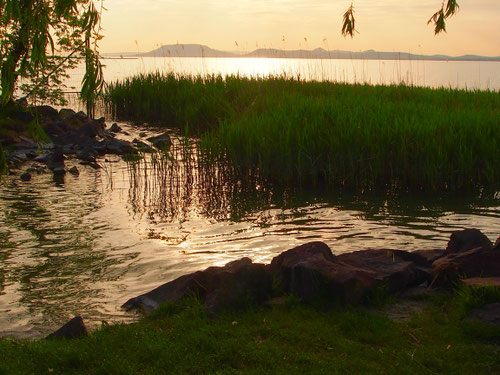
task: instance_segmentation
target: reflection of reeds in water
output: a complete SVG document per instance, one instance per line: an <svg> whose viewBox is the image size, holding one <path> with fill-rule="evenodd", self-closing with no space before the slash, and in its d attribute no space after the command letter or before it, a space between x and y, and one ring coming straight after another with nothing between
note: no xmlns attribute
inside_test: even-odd
<svg viewBox="0 0 500 375"><path fill-rule="evenodd" d="M130 178L129 201L134 215L146 215L151 222L183 222L194 216L207 217L220 221L229 219L236 220L257 209L262 205L257 200L259 187L242 184L235 179L234 171L230 163L219 160L215 163L207 158L192 140L184 138L180 141L176 140L168 153L154 153L138 160L129 162L128 167Z"/></svg>

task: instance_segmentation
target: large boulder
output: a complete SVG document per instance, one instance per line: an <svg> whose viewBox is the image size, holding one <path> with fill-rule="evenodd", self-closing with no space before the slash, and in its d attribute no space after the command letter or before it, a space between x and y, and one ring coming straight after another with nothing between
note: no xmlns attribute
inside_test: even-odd
<svg viewBox="0 0 500 375"><path fill-rule="evenodd" d="M244 258L229 263L222 267L210 267L205 270L182 276L151 291L127 301L122 307L128 310L135 309L143 310L147 315L165 301L176 302L186 297L193 296L200 298L208 312L217 313L222 309L238 303L248 297L262 303L270 295L272 284L272 280L264 264L255 264L248 258Z"/></svg>
<svg viewBox="0 0 500 375"><path fill-rule="evenodd" d="M419 285L427 281L431 274L431 263L423 255L415 253L399 250L372 249L343 254L337 256L337 261L353 267L369 270L373 272L377 280L381 281L388 293L392 293L401 292L411 287Z"/></svg>
<svg viewBox="0 0 500 375"><path fill-rule="evenodd" d="M321 242L311 242L284 252L272 260L270 267L277 283L285 293L293 293L306 302L322 298L334 301L349 303L358 303L374 288L379 284L374 272L338 262L328 246Z"/></svg>
<svg viewBox="0 0 500 375"><path fill-rule="evenodd" d="M46 105L42 105L34 107L34 110L38 115L41 122L51 121L58 120L59 118L59 114L57 110L50 106Z"/></svg>
<svg viewBox="0 0 500 375"><path fill-rule="evenodd" d="M432 265L433 269L433 276L432 285L440 286L445 285L449 285L454 283L461 279L477 277L500 277L500 251L494 249L486 250L482 247L477 247L467 251L456 253L451 253L440 258L434 261Z"/></svg>
<svg viewBox="0 0 500 375"><path fill-rule="evenodd" d="M457 231L452 234L448 243L447 247L445 251L446 254L464 252L476 248L480 247L486 250L492 249L493 246L490 240L481 232L477 229L464 229L466 230Z"/></svg>

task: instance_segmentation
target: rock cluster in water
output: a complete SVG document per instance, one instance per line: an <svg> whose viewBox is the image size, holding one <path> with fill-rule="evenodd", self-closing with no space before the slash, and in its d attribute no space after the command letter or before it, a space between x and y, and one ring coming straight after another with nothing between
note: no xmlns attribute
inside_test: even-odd
<svg viewBox="0 0 500 375"><path fill-rule="evenodd" d="M96 169L100 168L96 159L100 156L108 154L124 155L142 152L153 152L154 148L164 150L172 145L168 133L148 139L151 145L136 139L131 142L116 138L116 134L125 133L117 123L106 129L105 118L91 119L83 112L76 112L70 109L62 109L58 111L51 106L24 107L20 106L10 111L9 116L1 118L4 128L13 132L0 135L0 142L5 150L8 150L7 160L10 166L18 166L28 161L33 161L32 166L19 177L24 181L30 181L32 172L40 173L49 170L56 176L69 172L75 175L79 174L78 168L74 167L67 169L65 163L66 157L70 155L79 160L81 165L88 165ZM30 138L27 133L22 133L36 117L48 140L38 142Z"/></svg>
<svg viewBox="0 0 500 375"><path fill-rule="evenodd" d="M445 250L435 250L410 252L398 250L383 249L358 251L335 256L326 244L321 242L311 242L286 251L275 257L269 265L254 263L247 257L229 263L222 267L213 267L180 277L149 292L128 300L122 307L128 310L137 309L150 313L165 301L176 302L188 296L199 297L208 312L214 314L249 297L254 301L259 303L279 294L293 294L306 302L320 299L349 304L357 304L367 300L377 292L381 290L387 293L401 293L412 287L424 284L430 287L441 287L451 285L465 278L480 278L478 283L485 282L499 285L500 277L500 237L494 246L479 230L469 229L453 233Z"/></svg>

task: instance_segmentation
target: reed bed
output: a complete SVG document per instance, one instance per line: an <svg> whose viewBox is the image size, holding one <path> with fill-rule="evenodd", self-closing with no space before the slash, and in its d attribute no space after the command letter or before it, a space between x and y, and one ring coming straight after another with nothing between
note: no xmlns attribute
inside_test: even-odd
<svg viewBox="0 0 500 375"><path fill-rule="evenodd" d="M210 76L194 77L157 73L137 76L111 85L107 97L108 104L118 118L145 121L183 128L200 137L200 148L214 161L229 159L242 179L246 176L279 186L338 186L358 191L373 190L417 190L432 191L482 189L497 189L500 185L500 130L500 92L421 88L402 85L394 86L353 85L327 82L308 82L280 77L254 78Z"/></svg>

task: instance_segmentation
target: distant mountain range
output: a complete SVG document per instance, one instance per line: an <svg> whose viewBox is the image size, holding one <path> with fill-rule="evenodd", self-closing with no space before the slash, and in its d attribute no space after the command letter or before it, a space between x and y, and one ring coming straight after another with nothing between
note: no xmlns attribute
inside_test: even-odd
<svg viewBox="0 0 500 375"><path fill-rule="evenodd" d="M326 50L322 48L318 48L313 50L284 50L268 48L264 49L258 49L252 52L246 53L239 53L217 50L211 48L205 45L195 44L177 44L173 45L164 45L157 49L146 53L129 53L113 54L107 55L115 57L121 56L126 57L245 57L268 58L296 58L319 59L349 59L392 60L437 60L460 61L500 61L500 56L493 57L473 55L454 56L440 55L431 55L415 54L404 52L386 52L371 50L357 52L338 50Z"/></svg>

